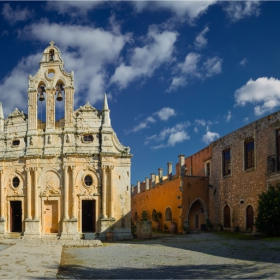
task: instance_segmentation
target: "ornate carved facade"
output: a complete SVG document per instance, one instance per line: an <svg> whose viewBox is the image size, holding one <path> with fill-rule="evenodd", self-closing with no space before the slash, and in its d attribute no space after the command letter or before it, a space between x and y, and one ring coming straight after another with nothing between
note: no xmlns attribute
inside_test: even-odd
<svg viewBox="0 0 280 280"><path fill-rule="evenodd" d="M48 236L53 236L63 238L95 238L97 232L102 240L105 236L106 231L114 224L115 239L131 238L130 195L130 174L131 158L130 149L121 144L111 126L110 113L105 94L103 109L97 110L88 103L74 111L74 72L68 73L64 70L59 49L50 41L50 46L45 49L39 70L35 76L29 75L28 94L28 115L16 109L5 120L0 102L0 235L5 236L12 232L20 232L25 238L32 237L44 238ZM64 117L58 120L56 110L63 104Z"/></svg>

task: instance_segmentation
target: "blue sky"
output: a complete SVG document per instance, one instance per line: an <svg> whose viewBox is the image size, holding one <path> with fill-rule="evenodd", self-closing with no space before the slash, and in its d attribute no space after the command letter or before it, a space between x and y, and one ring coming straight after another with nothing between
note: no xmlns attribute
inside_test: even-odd
<svg viewBox="0 0 280 280"><path fill-rule="evenodd" d="M236 2L216 1L148 1L63 2L59 1L42 2L0 2L0 63L0 100L3 104L5 119L16 107L27 113L27 98L28 74L33 75L37 72L43 51L52 39L61 52L65 70L75 72L75 109L89 101L96 109L101 109L103 94L107 92L111 115L112 125L123 145L130 146L132 155L132 183L143 180L162 166L166 174L166 163L171 161L175 167L179 154L190 155L207 146L210 142L263 116L280 109L280 2L240 1Z"/></svg>

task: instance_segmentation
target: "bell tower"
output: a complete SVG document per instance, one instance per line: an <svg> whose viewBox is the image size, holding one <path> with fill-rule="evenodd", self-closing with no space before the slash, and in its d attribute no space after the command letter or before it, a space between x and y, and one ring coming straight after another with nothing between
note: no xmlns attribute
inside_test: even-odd
<svg viewBox="0 0 280 280"><path fill-rule="evenodd" d="M46 106L45 131L48 132L55 130L55 102L61 102L64 98L64 110L65 114L64 119L64 127L73 127L73 117L74 95L74 72L69 73L65 71L63 67L64 63L61 57L60 50L55 46L53 41L51 41L49 46L44 50L42 59L40 62L40 67L36 75L33 76L29 75L28 98L28 128L29 134L38 130L38 122L37 118L38 114L38 101L42 102L46 102Z"/></svg>

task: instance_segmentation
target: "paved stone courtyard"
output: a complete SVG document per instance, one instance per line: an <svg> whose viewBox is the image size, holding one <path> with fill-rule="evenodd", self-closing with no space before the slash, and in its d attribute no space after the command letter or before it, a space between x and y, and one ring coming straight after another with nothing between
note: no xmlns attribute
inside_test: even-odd
<svg viewBox="0 0 280 280"><path fill-rule="evenodd" d="M230 278L241 279L280 279L280 239L242 240L231 237L227 234L201 233L199 234L177 235L167 235L149 240L137 240L114 243L104 243L104 246L94 247L101 244L89 241L37 240L0 240L0 279L36 279L40 278L103 279L152 279L212 278L226 279Z"/></svg>

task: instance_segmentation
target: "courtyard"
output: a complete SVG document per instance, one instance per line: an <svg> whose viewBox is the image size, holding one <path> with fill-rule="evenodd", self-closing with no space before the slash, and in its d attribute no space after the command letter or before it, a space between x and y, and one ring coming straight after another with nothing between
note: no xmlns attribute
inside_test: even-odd
<svg viewBox="0 0 280 280"><path fill-rule="evenodd" d="M97 241L83 240L74 241L64 240L33 240L11 239L1 240L0 251L0 279L36 279L40 278L51 279L55 278L66 279L160 279L204 278L208 279L213 278L226 279L230 278L241 279L280 279L280 238L258 238L251 234L220 232L212 233L201 233L182 235L160 234L156 235L150 240L136 240L108 243L104 242L103 245Z"/></svg>

